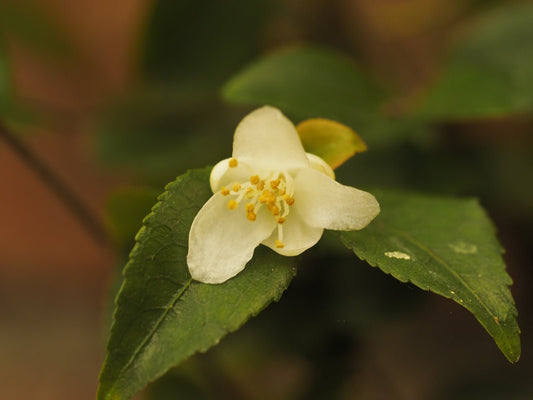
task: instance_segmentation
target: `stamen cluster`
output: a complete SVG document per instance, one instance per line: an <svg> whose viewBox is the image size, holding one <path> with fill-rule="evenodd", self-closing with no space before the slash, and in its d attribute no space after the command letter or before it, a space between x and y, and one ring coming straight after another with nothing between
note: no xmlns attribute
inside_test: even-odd
<svg viewBox="0 0 533 400"><path fill-rule="evenodd" d="M245 201L245 206L246 218L250 221L256 221L259 210L264 206L268 209L271 215L275 218L278 228L278 239L275 243L277 248L284 248L282 224L286 221L290 208L295 202L293 195L292 179L289 174L282 172L274 172L264 178L257 175L250 176L249 181L244 183L236 182L230 187L222 187L220 193L225 196L237 196L227 202L227 206L229 210L234 210L238 208L241 202ZM229 160L229 167L233 168L238 165L237 159L233 158Z"/></svg>

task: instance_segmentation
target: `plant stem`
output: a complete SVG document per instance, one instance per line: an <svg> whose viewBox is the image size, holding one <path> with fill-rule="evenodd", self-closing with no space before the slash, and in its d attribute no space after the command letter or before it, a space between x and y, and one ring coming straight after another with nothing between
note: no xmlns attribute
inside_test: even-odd
<svg viewBox="0 0 533 400"><path fill-rule="evenodd" d="M38 176L57 198L72 214L97 243L106 244L109 240L108 235L105 229L98 220L81 200L54 172L48 165L32 152L32 150L0 121L0 136L25 164Z"/></svg>

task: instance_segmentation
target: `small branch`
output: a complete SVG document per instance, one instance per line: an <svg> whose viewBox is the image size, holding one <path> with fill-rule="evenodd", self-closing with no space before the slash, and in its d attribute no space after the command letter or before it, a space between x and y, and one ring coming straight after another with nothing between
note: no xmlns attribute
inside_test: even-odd
<svg viewBox="0 0 533 400"><path fill-rule="evenodd" d="M53 193L57 198L72 214L97 243L104 244L108 242L108 236L105 229L98 220L69 187L54 173L50 167L35 154L12 132L0 121L0 138L4 140L7 144L18 156L44 183Z"/></svg>

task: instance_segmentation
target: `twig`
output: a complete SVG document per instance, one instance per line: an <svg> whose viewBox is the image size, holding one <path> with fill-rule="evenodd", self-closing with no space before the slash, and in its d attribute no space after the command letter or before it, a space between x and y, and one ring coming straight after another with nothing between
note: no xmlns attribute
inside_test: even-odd
<svg viewBox="0 0 533 400"><path fill-rule="evenodd" d="M54 173L52 169L35 154L12 132L0 121L0 136L7 144L28 166L34 173L40 177L46 186L50 189L60 202L64 204L65 206L92 237L96 241L101 244L106 244L108 241L108 235L105 229L90 211L69 187Z"/></svg>

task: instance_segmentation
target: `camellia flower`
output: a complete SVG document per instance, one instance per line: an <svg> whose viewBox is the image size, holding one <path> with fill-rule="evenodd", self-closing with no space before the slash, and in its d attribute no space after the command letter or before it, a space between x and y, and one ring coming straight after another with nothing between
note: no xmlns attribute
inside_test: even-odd
<svg viewBox="0 0 533 400"><path fill-rule="evenodd" d="M336 183L331 167L319 157L305 152L294 125L276 108L265 106L250 113L238 125L235 132L232 157L219 162L213 169L210 176L210 185L214 194L201 209L193 221L189 235L188 267L193 278L204 283L222 283L242 271L258 245L264 244L283 256L296 256L316 244L325 229L342 230L358 230L364 228L380 211L379 205L374 196L369 193Z"/></svg>

